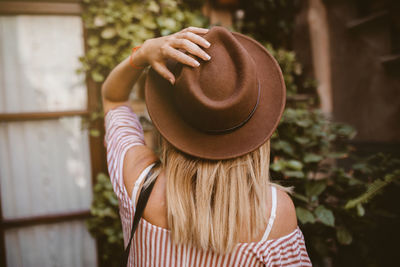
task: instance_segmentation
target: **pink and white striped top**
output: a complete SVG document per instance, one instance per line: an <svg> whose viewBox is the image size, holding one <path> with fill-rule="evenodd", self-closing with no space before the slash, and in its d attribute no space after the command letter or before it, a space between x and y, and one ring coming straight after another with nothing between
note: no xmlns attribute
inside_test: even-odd
<svg viewBox="0 0 400 267"><path fill-rule="evenodd" d="M306 250L303 234L299 228L295 229L292 233L277 239L267 239L272 228L275 217L277 204L276 195L276 188L272 186L272 209L267 228L261 241L248 243L238 243L231 253L223 255L209 251L205 251L189 245L178 245L171 242L170 231L152 224L142 218L135 234L131 248L128 266L229 266L312 266ZM136 145L144 145L143 130L135 113L127 106L120 106L109 111L105 117L105 144L107 148L107 158L110 177L114 190L119 200L120 213L124 237L125 247L129 240L135 206L135 200L141 184L152 166L148 166L141 174L136 182L130 199L124 185L122 173L124 157L128 149Z"/></svg>

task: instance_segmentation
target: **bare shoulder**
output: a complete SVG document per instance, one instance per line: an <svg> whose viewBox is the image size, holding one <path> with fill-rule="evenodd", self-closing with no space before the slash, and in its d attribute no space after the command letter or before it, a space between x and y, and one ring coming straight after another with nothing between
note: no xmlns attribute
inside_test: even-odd
<svg viewBox="0 0 400 267"><path fill-rule="evenodd" d="M133 188L136 181L139 177L140 173L147 167L154 162L158 160L158 158L152 149L144 145L136 146L129 149L126 154L124 161L123 174L125 186L127 190L129 197L131 197L131 193Z"/></svg>
<svg viewBox="0 0 400 267"><path fill-rule="evenodd" d="M294 204L291 198L288 193L281 189L277 187L277 203L276 218L274 223L272 229L269 239L275 239L289 234L293 232L297 227L297 219Z"/></svg>

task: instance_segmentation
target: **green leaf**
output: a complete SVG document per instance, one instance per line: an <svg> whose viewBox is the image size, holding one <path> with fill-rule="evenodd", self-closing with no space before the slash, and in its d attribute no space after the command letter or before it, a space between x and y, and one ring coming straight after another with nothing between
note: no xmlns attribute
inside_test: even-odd
<svg viewBox="0 0 400 267"><path fill-rule="evenodd" d="M355 129L351 126L350 125L340 124L340 128L337 131L338 134L343 136L347 136L351 138L356 134L356 133Z"/></svg>
<svg viewBox="0 0 400 267"><path fill-rule="evenodd" d="M357 163L352 166L354 170L364 171L368 171L370 169L367 163L363 162L359 162L361 163Z"/></svg>
<svg viewBox="0 0 400 267"><path fill-rule="evenodd" d="M176 8L177 6L177 2L174 0L162 0L162 2L161 0L162 4L170 8Z"/></svg>
<svg viewBox="0 0 400 267"><path fill-rule="evenodd" d="M324 224L328 226L329 226L333 227L335 219L332 211L326 208L322 205L321 205L317 207L314 212L318 220Z"/></svg>
<svg viewBox="0 0 400 267"><path fill-rule="evenodd" d="M106 20L104 16L100 15L99 15L95 17L94 20L94 25L97 27L102 27L106 25Z"/></svg>
<svg viewBox="0 0 400 267"><path fill-rule="evenodd" d="M90 115L90 120L94 121L95 120L100 119L98 118L103 118L104 116L103 112L91 112Z"/></svg>
<svg viewBox="0 0 400 267"><path fill-rule="evenodd" d="M154 1L150 1L147 7L147 10L151 12L158 13L160 10L160 8L158 4Z"/></svg>
<svg viewBox="0 0 400 267"><path fill-rule="evenodd" d="M166 36L172 33L172 31L168 29L163 29L162 31L161 29L161 34L162 36Z"/></svg>
<svg viewBox="0 0 400 267"><path fill-rule="evenodd" d="M285 166L285 162L282 160L278 160L270 164L270 168L274 171L278 172L284 169Z"/></svg>
<svg viewBox="0 0 400 267"><path fill-rule="evenodd" d="M346 228L342 227L338 227L336 230L336 236L338 241L343 245L347 245L351 244L353 239L351 234Z"/></svg>
<svg viewBox="0 0 400 267"><path fill-rule="evenodd" d="M295 74L300 75L302 72L302 68L301 64L297 62L297 63L294 64L294 70L293 70Z"/></svg>
<svg viewBox="0 0 400 267"><path fill-rule="evenodd" d="M307 182L305 186L305 190L306 194L308 197L317 196L323 192L326 189L327 185L325 180L321 180L323 181L313 181Z"/></svg>
<svg viewBox="0 0 400 267"><path fill-rule="evenodd" d="M273 144L275 149L281 150L288 154L289 155L293 155L294 153L294 151L292 146L289 142L282 140L280 140Z"/></svg>
<svg viewBox="0 0 400 267"><path fill-rule="evenodd" d="M312 121L308 119L304 119L302 120L296 120L295 124L296 122L296 126L297 125L301 127L306 128L312 125Z"/></svg>
<svg viewBox="0 0 400 267"><path fill-rule="evenodd" d="M303 172L301 171L285 171L283 172L285 176L297 178L304 178L305 176Z"/></svg>
<svg viewBox="0 0 400 267"><path fill-rule="evenodd" d="M303 145L304 145L310 142L310 139L306 137L297 136L296 138L295 136L295 141L300 144Z"/></svg>
<svg viewBox="0 0 400 267"><path fill-rule="evenodd" d="M103 39L110 39L116 36L117 32L115 28L111 27L108 27L104 29L101 33L102 34L100 34Z"/></svg>
<svg viewBox="0 0 400 267"><path fill-rule="evenodd" d="M291 160L287 161L286 165L290 168L296 170L301 170L303 168L303 164L299 161L295 160Z"/></svg>
<svg viewBox="0 0 400 267"><path fill-rule="evenodd" d="M104 80L104 76L101 74L97 72L93 72L91 73L92 79L96 82L102 82Z"/></svg>
<svg viewBox="0 0 400 267"><path fill-rule="evenodd" d="M302 224L311 223L315 223L315 218L313 214L308 210L301 207L297 207L296 209L296 213L297 217Z"/></svg>
<svg viewBox="0 0 400 267"><path fill-rule="evenodd" d="M301 194L294 192L291 193L291 194L293 197L306 203L309 203L309 199L305 196Z"/></svg>
<svg viewBox="0 0 400 267"><path fill-rule="evenodd" d="M346 158L348 157L348 153L346 152L331 152L327 154L327 157L332 158Z"/></svg>
<svg viewBox="0 0 400 267"><path fill-rule="evenodd" d="M312 153L307 153L304 157L304 162L308 163L317 162L321 161L323 158L322 156Z"/></svg>
<svg viewBox="0 0 400 267"><path fill-rule="evenodd" d="M183 20L185 16L184 17L184 12L180 11L181 10L176 10L176 12L172 15L174 15L174 19L178 21L182 21Z"/></svg>
<svg viewBox="0 0 400 267"><path fill-rule="evenodd" d="M367 202L373 198L378 194L381 193L384 188L396 179L399 179L400 175L400 170L398 170L393 173L389 174L385 176L384 180L378 179L373 182L373 183L369 184L365 193L364 193L360 196L354 199L348 201L345 206L345 209L350 209L355 207L359 204L362 204Z"/></svg>
<svg viewBox="0 0 400 267"><path fill-rule="evenodd" d="M118 206L118 200L114 194L113 197L109 198L110 203L115 206Z"/></svg>
<svg viewBox="0 0 400 267"><path fill-rule="evenodd" d="M363 216L365 215L365 210L362 204L360 202L357 206L357 212L358 216L362 217Z"/></svg>
<svg viewBox="0 0 400 267"><path fill-rule="evenodd" d="M156 29L157 27L157 26L156 22L154 18L148 14L144 14L140 22L142 23L140 24L149 29ZM141 26L140 28L142 28Z"/></svg>
<svg viewBox="0 0 400 267"><path fill-rule="evenodd" d="M141 30L136 31L135 34L137 37L138 38L142 39L143 41L154 37L154 33L153 31L142 27L142 28L139 29Z"/></svg>
<svg viewBox="0 0 400 267"><path fill-rule="evenodd" d="M91 35L88 39L88 45L91 46L97 46L99 44L99 40L98 36Z"/></svg>
<svg viewBox="0 0 400 267"><path fill-rule="evenodd" d="M100 131L96 129L91 129L90 131L90 135L94 137L99 137L100 135Z"/></svg>
<svg viewBox="0 0 400 267"><path fill-rule="evenodd" d="M171 31L175 31L177 26L177 22L173 19L168 17L162 16L163 17L158 17L156 20L159 26L160 25L162 27L167 29Z"/></svg>

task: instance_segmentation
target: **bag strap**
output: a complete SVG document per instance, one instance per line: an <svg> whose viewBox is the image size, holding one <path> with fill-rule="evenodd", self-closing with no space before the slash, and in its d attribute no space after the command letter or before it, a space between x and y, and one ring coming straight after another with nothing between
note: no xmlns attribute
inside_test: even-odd
<svg viewBox="0 0 400 267"><path fill-rule="evenodd" d="M136 209L132 225L131 234L127 247L126 247L122 256L122 259L120 263L120 267L126 267L127 265L128 260L130 251L131 243L139 222L142 216L143 212L145 208L151 192L154 186L156 180L155 178L147 188L142 187L141 191L139 195L138 202L136 206ZM159 165L160 163L158 160L155 165L150 169L144 181L144 182L148 180L152 173L152 171L155 167Z"/></svg>

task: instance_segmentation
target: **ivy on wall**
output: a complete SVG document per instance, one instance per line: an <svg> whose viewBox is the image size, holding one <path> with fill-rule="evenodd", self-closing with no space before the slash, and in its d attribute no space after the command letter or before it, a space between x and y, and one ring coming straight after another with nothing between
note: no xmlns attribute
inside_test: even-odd
<svg viewBox="0 0 400 267"><path fill-rule="evenodd" d="M91 209L91 217L86 222L89 231L97 240L98 244L99 266L118 266L120 260L124 249L122 228L119 213L118 200L113 190L112 185L108 176L102 173L98 173L93 190L93 199Z"/></svg>
<svg viewBox="0 0 400 267"><path fill-rule="evenodd" d="M87 72L95 82L103 82L110 70L130 54L132 47L138 46L148 39L170 34L189 26L193 26L202 27L206 25L207 20L197 11L190 10L182 1L172 0L115 0L111 1L95 0L84 0L85 11L82 17L88 36L87 38L88 50L85 56L80 59L82 63L82 67L81 71Z"/></svg>

